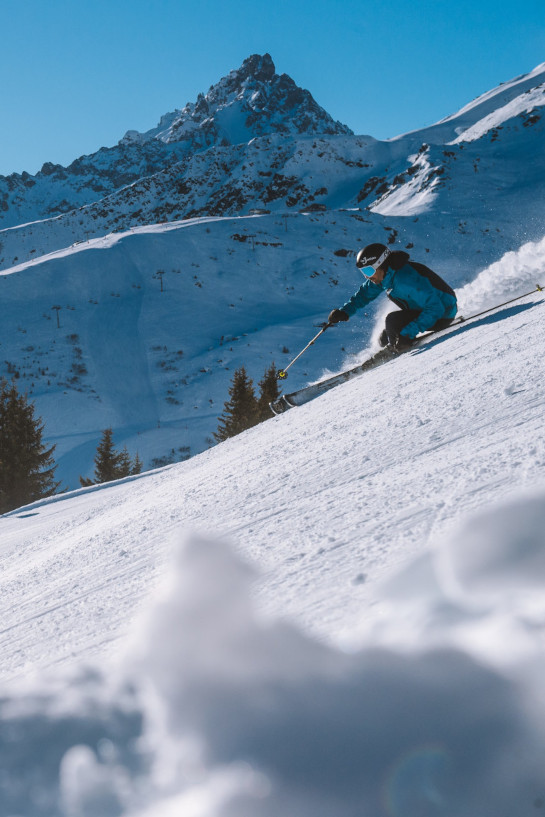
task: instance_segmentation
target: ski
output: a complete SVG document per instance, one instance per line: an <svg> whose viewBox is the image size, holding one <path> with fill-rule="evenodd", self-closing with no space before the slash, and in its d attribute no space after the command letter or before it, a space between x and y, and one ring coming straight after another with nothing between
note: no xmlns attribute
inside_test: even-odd
<svg viewBox="0 0 545 817"><path fill-rule="evenodd" d="M278 415L294 407L303 405L344 382L358 376L362 373L372 369L398 357L406 352L395 352L389 347L380 350L365 361L353 368L314 384L289 394L281 395L269 405L274 414ZM409 351L418 347L418 342L410 347L405 351Z"/></svg>
<svg viewBox="0 0 545 817"><path fill-rule="evenodd" d="M281 395L269 404L270 408L275 415L281 414L292 408L303 405L342 383L354 378L365 372L373 369L419 347L422 343L437 334L446 332L458 326L537 292L542 292L543 288L538 284L534 290L478 313L471 315L467 318L459 315L447 328L429 331L417 338L413 345L402 351L397 351L388 346L380 350L365 361L350 369L319 382L288 394Z"/></svg>

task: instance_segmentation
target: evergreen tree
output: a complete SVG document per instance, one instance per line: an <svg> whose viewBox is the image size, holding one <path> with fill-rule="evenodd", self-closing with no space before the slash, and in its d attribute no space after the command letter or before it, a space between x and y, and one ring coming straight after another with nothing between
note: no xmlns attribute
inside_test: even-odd
<svg viewBox="0 0 545 817"><path fill-rule="evenodd" d="M117 452L113 443L113 432L112 428L107 428L102 433L102 437L97 449L95 460L95 479L97 483L101 483L111 481L126 475L121 472L124 465L122 455Z"/></svg>
<svg viewBox="0 0 545 817"><path fill-rule="evenodd" d="M9 384L4 379L0 383L0 514L55 493L60 484L54 480L55 463L52 456L55 446L45 447L42 438L44 426L40 418L36 418L34 405L28 402L26 395L19 394L14 383Z"/></svg>
<svg viewBox="0 0 545 817"><path fill-rule="evenodd" d="M269 404L280 396L280 391L278 381L278 373L275 365L273 362L270 367L266 370L262 379L259 383L260 393L258 400L258 411L259 423L273 416Z"/></svg>
<svg viewBox="0 0 545 817"><path fill-rule="evenodd" d="M218 431L213 434L215 440L219 442L236 435L259 422L257 400L254 392L252 380L248 376L243 366L235 371L232 383L229 389L230 400L225 402L223 412L219 419Z"/></svg>
<svg viewBox="0 0 545 817"><path fill-rule="evenodd" d="M137 451L133 460L130 473L132 475L136 475L141 473L143 469L143 462L140 457Z"/></svg>
<svg viewBox="0 0 545 817"><path fill-rule="evenodd" d="M132 460L125 445L120 454L113 445L113 434L112 429L106 429L102 434L102 438L97 450L95 461L95 480L80 476L79 480L82 487L88 487L101 482L110 481L141 473L143 466L143 462L137 453Z"/></svg>
<svg viewBox="0 0 545 817"><path fill-rule="evenodd" d="M131 474L132 466L132 462L128 450L125 445L124 447L119 455L118 472L118 478L129 476Z"/></svg>

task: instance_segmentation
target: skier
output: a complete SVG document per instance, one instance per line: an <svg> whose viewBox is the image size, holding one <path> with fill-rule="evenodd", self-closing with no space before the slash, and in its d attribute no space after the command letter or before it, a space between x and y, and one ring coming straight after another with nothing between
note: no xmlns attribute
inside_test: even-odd
<svg viewBox="0 0 545 817"><path fill-rule="evenodd" d="M358 252L356 264L366 279L356 293L340 308L333 309L328 316L328 323L333 324L347 320L360 309L366 306L384 291L400 309L389 313L385 321L385 327L379 338L380 346L388 346L400 353L411 346L418 333L446 328L453 320L457 311L457 302L454 290L437 274L424 265L410 260L409 254L403 251L392 251L380 243L372 243Z"/></svg>

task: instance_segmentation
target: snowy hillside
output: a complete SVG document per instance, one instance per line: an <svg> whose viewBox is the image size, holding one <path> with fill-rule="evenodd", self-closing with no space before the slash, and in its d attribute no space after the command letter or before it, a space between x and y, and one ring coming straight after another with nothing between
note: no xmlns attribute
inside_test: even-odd
<svg viewBox="0 0 545 817"><path fill-rule="evenodd" d="M528 73L508 81L480 96L466 105L459 111L447 117L426 129L414 132L430 143L438 144L451 143L459 140L464 133L475 126L480 122L487 122L491 116L496 116L496 122L489 126L500 125L517 114L524 112L531 112L535 106L535 101L528 99L538 89L542 89L545 81L545 63L542 63ZM396 138L401 140L410 134L406 134ZM536 104L542 106L542 101Z"/></svg>
<svg viewBox="0 0 545 817"><path fill-rule="evenodd" d="M107 236L14 268L0 276L0 291L5 308L0 339L0 376L17 377L20 390L26 390L44 421L46 439L57 446L55 456L63 487L79 487L78 476L93 476L95 451L103 429L112 426L116 445L126 445L133 456L138 452L146 469L162 458L172 462L208 448L235 370L244 364L256 384L272 362L284 367L316 332L316 325L325 319L330 309L343 303L359 285L361 277L354 264L354 249L378 237L387 242L394 235L401 246L412 244L414 258L434 261L434 267L458 288L475 275L476 259L493 261L499 248L512 243L495 231L486 237L451 232L441 224L430 237L410 219L388 219L356 211L290 216L271 216L185 221ZM382 299L362 316L326 334L289 374L290 391L321 375L325 370L342 368L351 357L361 358L369 348L374 319L386 306ZM488 280L487 305L532 288L542 267L518 262L511 271L508 288L502 278ZM466 314L469 307L461 301L460 307Z"/></svg>
<svg viewBox="0 0 545 817"><path fill-rule="evenodd" d="M47 441L56 444L57 475L65 487L78 487L78 476L92 476L94 454L103 428L113 426L115 443L143 457L146 469L161 461L178 460L206 449L217 424L234 370L243 364L257 383L271 362L283 367L308 341L331 308L345 302L362 280L353 263L357 248L376 240L409 250L414 258L429 264L458 288L506 253L543 238L545 167L543 144L543 66L491 91L442 123L388 142L349 134L286 76L276 74L271 58L253 56L192 104L164 118L157 129L125 138L120 145L77 161L77 168L43 172L30 184L10 176L5 183L15 191L3 208L6 218L42 219L0 230L0 293L6 305L0 335L0 376L18 376L44 420ZM364 353L370 344L375 308L326 336L289 376L292 389ZM72 202L65 213L47 219L37 194L50 207L59 195ZM502 298L503 285L490 281L489 303ZM525 269L517 291L525 291L537 271Z"/></svg>
<svg viewBox="0 0 545 817"><path fill-rule="evenodd" d="M18 376L21 389L27 389L45 423L47 439L57 445L56 456L63 485L79 487L78 475L92 475L93 460L102 429L112 425L118 445L126 444L133 456L137 450L149 469L154 458L179 456L203 450L217 425L235 368L245 365L257 384L269 364L285 365L294 351L303 346L332 307L343 301L348 288L340 285L347 273L354 287L353 247L365 240L365 224L359 214L339 213L332 216L265 217L187 221L108 236L12 269L0 277L6 312L0 344L0 376ZM356 324L341 335L332 333L289 381L294 384L319 375L325 366L340 365L347 351L358 351L362 345L361 327Z"/></svg>
<svg viewBox="0 0 545 817"><path fill-rule="evenodd" d="M115 484L86 489L11 512L0 519L3 686L0 702L0 817L278 817L356 817L457 817L537 814L545 805L543 679L545 477L543 345L545 298L537 293L450 331L409 354L185 462ZM504 257L459 290L462 310L480 309L493 296L514 294L544 271L545 240Z"/></svg>

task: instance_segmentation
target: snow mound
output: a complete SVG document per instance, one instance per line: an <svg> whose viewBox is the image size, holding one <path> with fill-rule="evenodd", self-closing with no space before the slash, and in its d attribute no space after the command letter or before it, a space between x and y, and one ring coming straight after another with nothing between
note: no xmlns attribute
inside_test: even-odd
<svg viewBox="0 0 545 817"><path fill-rule="evenodd" d="M450 575L463 596L476 598L491 605L520 604L526 605L532 596L542 597L545 581L545 537L543 497L539 495L497 510L493 516L486 515L473 521L456 540L449 543L444 552Z"/></svg>
<svg viewBox="0 0 545 817"><path fill-rule="evenodd" d="M542 754L545 750L541 689L543 670L541 635L545 613L531 622L506 597L523 599L526 592L543 595L544 575L545 494L523 498L471 520L441 548L405 569L382 591L385 605L396 584L401 588L381 627L368 630L364 644L351 653L317 642L288 623L258 614L253 602L253 570L222 541L193 534L187 536L156 599L135 628L129 650L117 666L34 682L34 689L8 689L0 703L1 817L17 813L35 817L165 817L182 814L186 817L331 817L349 817L361 813L399 817L529 814L543 798ZM522 683L515 663L479 659L475 652L475 632L499 633L498 621L509 626L509 641L503 637L502 650L514 652L522 638L528 670ZM405 639L411 597L420 604L424 624L415 640ZM392 646L396 634L403 646Z"/></svg>

